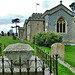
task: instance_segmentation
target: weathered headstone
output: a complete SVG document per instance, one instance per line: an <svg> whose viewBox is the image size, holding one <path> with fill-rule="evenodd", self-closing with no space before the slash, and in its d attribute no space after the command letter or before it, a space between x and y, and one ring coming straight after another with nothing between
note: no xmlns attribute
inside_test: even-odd
<svg viewBox="0 0 75 75"><path fill-rule="evenodd" d="M1 35L0 33L0 37L1 39Z"/></svg>
<svg viewBox="0 0 75 75"><path fill-rule="evenodd" d="M14 34L13 39L14 40L16 40L16 36Z"/></svg>
<svg viewBox="0 0 75 75"><path fill-rule="evenodd" d="M56 55L54 54L58 54L58 58L59 56L61 60L64 60L65 54L65 46L63 44L59 43L53 43L55 44L51 45L51 56Z"/></svg>
<svg viewBox="0 0 75 75"><path fill-rule="evenodd" d="M22 39L21 37L20 42L23 43L24 41L23 37Z"/></svg>
<svg viewBox="0 0 75 75"><path fill-rule="evenodd" d="M8 38L8 35L6 35L6 38Z"/></svg>

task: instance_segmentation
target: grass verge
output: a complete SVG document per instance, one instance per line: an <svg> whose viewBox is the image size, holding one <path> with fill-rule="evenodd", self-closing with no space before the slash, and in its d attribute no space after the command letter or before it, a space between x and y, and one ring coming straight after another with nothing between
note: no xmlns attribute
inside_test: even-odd
<svg viewBox="0 0 75 75"><path fill-rule="evenodd" d="M68 45L66 46L65 47L65 61L75 68L75 46Z"/></svg>

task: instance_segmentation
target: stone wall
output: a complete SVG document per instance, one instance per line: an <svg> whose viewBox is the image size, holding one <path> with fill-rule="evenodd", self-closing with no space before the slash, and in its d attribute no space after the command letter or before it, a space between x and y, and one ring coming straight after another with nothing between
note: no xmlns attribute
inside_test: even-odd
<svg viewBox="0 0 75 75"><path fill-rule="evenodd" d="M24 39L28 40L26 41L31 41L32 43L32 39L33 35L38 33L44 31L44 21L43 23L44 19L42 18L41 17L42 13L34 13L25 21L24 26ZM26 21L27 21L27 22L26 23Z"/></svg>
<svg viewBox="0 0 75 75"><path fill-rule="evenodd" d="M27 25L27 40L30 41L30 20Z"/></svg>
<svg viewBox="0 0 75 75"><path fill-rule="evenodd" d="M27 32L26 28L26 24L24 24L23 28L24 26L24 39L26 40L27 35L26 32Z"/></svg>
<svg viewBox="0 0 75 75"><path fill-rule="evenodd" d="M73 20L74 25L73 29L74 27L74 43L75 41L75 15L74 17L74 22Z"/></svg>
<svg viewBox="0 0 75 75"><path fill-rule="evenodd" d="M50 30L49 25L49 16L47 14L45 17L45 32L49 31Z"/></svg>
<svg viewBox="0 0 75 75"><path fill-rule="evenodd" d="M73 40L73 16L70 15L63 10L62 9L58 11L50 15L49 14L49 19L50 31L55 31L56 33L56 23L59 17L62 17L60 16L64 17L67 22L67 33L61 34L59 34L63 36L63 41L68 42L72 42Z"/></svg>
<svg viewBox="0 0 75 75"><path fill-rule="evenodd" d="M24 28L20 27L19 30L19 38L24 38Z"/></svg>
<svg viewBox="0 0 75 75"><path fill-rule="evenodd" d="M38 33L44 31L44 28L43 21L31 21L30 26L30 40L32 43L32 37L35 36L33 35Z"/></svg>

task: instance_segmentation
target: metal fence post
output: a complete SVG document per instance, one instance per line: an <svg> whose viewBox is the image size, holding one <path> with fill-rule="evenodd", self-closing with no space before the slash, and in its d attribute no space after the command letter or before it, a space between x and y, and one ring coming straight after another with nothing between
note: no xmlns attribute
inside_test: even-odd
<svg viewBox="0 0 75 75"><path fill-rule="evenodd" d="M19 71L20 75L21 75L21 56L19 56L19 64L20 66Z"/></svg>
<svg viewBox="0 0 75 75"><path fill-rule="evenodd" d="M52 71L52 65L51 54L50 56L50 75L51 75Z"/></svg>
<svg viewBox="0 0 75 75"><path fill-rule="evenodd" d="M45 74L44 70L45 72L44 61L43 59L43 66L42 71L43 69L43 75L45 75Z"/></svg>
<svg viewBox="0 0 75 75"><path fill-rule="evenodd" d="M58 75L58 54L56 54L56 75Z"/></svg>
<svg viewBox="0 0 75 75"><path fill-rule="evenodd" d="M55 69L54 64L55 66L54 60L55 62L54 58L54 54L53 56L53 71L55 74Z"/></svg>
<svg viewBox="0 0 75 75"><path fill-rule="evenodd" d="M2 55L2 74L4 75L4 57Z"/></svg>
<svg viewBox="0 0 75 75"><path fill-rule="evenodd" d="M13 75L13 67L12 66L13 60L11 60L11 69L10 67L11 71L11 75Z"/></svg>
<svg viewBox="0 0 75 75"><path fill-rule="evenodd" d="M35 55L35 75L37 75L37 59Z"/></svg>
<svg viewBox="0 0 75 75"><path fill-rule="evenodd" d="M27 68L27 75L29 75L29 69L30 71L29 64L29 60L27 60L27 65L28 63Z"/></svg>
<svg viewBox="0 0 75 75"><path fill-rule="evenodd" d="M47 53L46 55L46 65L47 63Z"/></svg>

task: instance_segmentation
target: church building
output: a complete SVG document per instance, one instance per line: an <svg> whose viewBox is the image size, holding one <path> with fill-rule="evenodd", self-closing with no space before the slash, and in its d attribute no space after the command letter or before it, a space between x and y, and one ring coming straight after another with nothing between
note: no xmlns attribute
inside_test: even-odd
<svg viewBox="0 0 75 75"><path fill-rule="evenodd" d="M39 13L33 13L31 17L28 18L30 19L25 20L24 26L23 27L23 31L22 30L22 27L21 30L23 32L23 33L23 37L25 40L32 41L32 37L33 35L43 31L47 32L48 31L54 31L60 35L64 36L63 37L63 42L70 42L74 43L75 41L75 21L74 12L73 12L62 4L62 1L60 1L60 4L53 8L49 10L46 10L43 14ZM19 28L19 35L21 33ZM20 39L21 34L19 37Z"/></svg>

